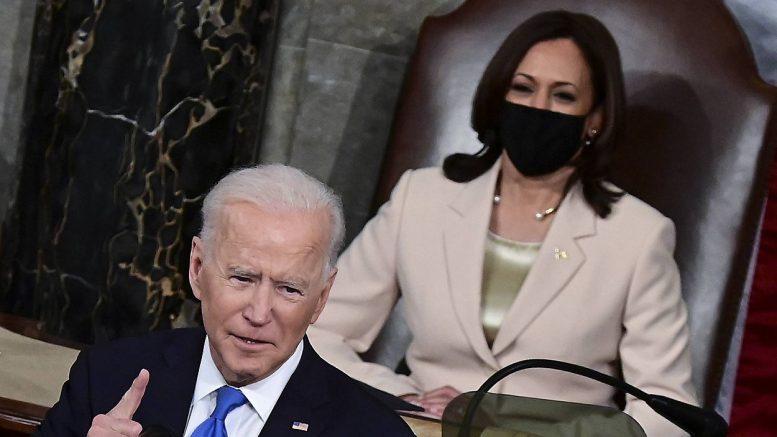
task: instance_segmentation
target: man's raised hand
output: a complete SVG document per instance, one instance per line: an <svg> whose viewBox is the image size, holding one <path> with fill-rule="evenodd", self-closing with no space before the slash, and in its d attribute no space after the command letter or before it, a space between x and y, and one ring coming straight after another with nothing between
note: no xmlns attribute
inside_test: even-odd
<svg viewBox="0 0 777 437"><path fill-rule="evenodd" d="M110 437L123 436L138 437L142 430L142 426L137 422L133 421L132 418L140 404L145 392L150 376L149 372L145 369L142 369L133 381L131 386L112 410L105 414L98 415L93 418L92 425L87 435L89 437Z"/></svg>

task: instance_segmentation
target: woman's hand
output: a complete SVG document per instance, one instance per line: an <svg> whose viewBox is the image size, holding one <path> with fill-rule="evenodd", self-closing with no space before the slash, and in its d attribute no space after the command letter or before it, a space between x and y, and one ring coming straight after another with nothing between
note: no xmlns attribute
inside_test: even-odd
<svg viewBox="0 0 777 437"><path fill-rule="evenodd" d="M460 394L460 392L452 387L447 385L424 393L420 395L412 394L402 396L400 397L408 402L424 407L426 415L436 418L440 418L442 415L445 408L451 400Z"/></svg>

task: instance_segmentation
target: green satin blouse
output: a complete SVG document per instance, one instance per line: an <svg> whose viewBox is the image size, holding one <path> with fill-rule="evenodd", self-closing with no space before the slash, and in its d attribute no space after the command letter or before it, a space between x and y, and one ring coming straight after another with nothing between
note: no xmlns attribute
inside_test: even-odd
<svg viewBox="0 0 777 437"><path fill-rule="evenodd" d="M538 254L541 244L537 242L528 243L509 240L501 237L489 230L486 241L481 298L481 318L485 335L489 345L492 345L506 314L518 293Z"/></svg>

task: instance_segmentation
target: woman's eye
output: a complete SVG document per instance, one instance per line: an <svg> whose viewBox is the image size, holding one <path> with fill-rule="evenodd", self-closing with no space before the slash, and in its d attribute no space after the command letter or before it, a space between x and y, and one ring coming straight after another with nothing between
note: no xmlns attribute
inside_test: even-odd
<svg viewBox="0 0 777 437"><path fill-rule="evenodd" d="M520 83L513 83L511 87L511 89L520 93L528 93L532 92L532 90L530 86Z"/></svg>
<svg viewBox="0 0 777 437"><path fill-rule="evenodd" d="M556 94L557 98L565 102L571 103L576 101L576 96L573 94L566 92L560 92Z"/></svg>

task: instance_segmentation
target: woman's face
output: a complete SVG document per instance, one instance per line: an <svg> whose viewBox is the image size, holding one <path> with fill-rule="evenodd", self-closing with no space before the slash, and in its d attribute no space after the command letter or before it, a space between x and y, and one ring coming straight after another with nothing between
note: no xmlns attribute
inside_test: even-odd
<svg viewBox="0 0 777 437"><path fill-rule="evenodd" d="M591 112L594 95L590 69L578 46L569 38L538 42L529 50L516 69L509 89L505 98L509 102L572 115L584 115ZM596 125L589 125L592 120L588 120L587 130L599 128L600 122Z"/></svg>

